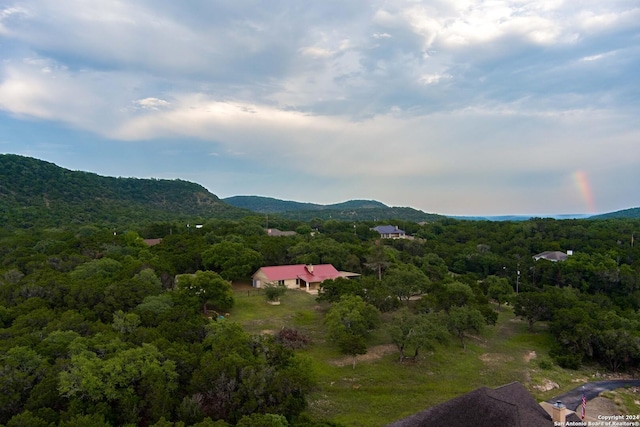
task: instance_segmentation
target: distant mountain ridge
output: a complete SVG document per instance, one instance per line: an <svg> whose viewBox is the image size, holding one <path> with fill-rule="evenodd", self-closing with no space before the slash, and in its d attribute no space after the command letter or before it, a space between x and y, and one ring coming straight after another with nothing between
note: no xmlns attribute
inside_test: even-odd
<svg viewBox="0 0 640 427"><path fill-rule="evenodd" d="M589 218L596 219L601 219L624 218L640 218L640 207L635 207L637 208L632 208L603 214L595 215Z"/></svg>
<svg viewBox="0 0 640 427"><path fill-rule="evenodd" d="M260 196L234 196L221 200L234 206L250 210L257 213L268 214L274 214L289 219L308 221L316 218L324 220L333 219L337 220L360 221L390 220L394 219L417 222L441 220L445 216L427 213L419 210L407 207L390 207L378 201L372 200L351 200L339 203L326 205L290 201Z"/></svg>
<svg viewBox="0 0 640 427"><path fill-rule="evenodd" d="M373 200L351 200L340 203L325 205L285 200L261 196L232 196L221 200L224 202L237 207L250 210L259 213L280 213L298 211L306 211L332 209L338 210L343 209L359 209L382 208L388 208L388 206L380 202Z"/></svg>
<svg viewBox="0 0 640 427"><path fill-rule="evenodd" d="M440 220L444 218L451 218L459 220L480 221L510 221L515 222L528 220L541 217L561 220L584 219L640 218L640 208L633 208L599 215L583 214L529 215L521 215L463 216L434 214L407 207L390 207L381 202L373 200L351 200L340 203L325 205L292 201L253 195L255 196L235 196L222 199L226 203L258 213L267 214L276 214L286 218L307 221L314 218L325 219L352 220L374 220L397 219L416 222Z"/></svg>
<svg viewBox="0 0 640 427"><path fill-rule="evenodd" d="M353 200L327 205L289 201L259 196L234 196L222 200L197 183L180 180L146 179L105 177L93 173L64 169L52 163L28 157L11 154L0 154L0 226L27 228L34 226L50 227L67 225L100 224L118 225L157 221L192 221L213 218L236 219L257 214L273 214L283 218L304 221L315 219L327 220L370 221L401 220L415 222L429 222L442 220L448 216L428 213L408 207L390 207L376 200ZM589 217L589 219L640 218L640 208L633 208ZM456 219L518 221L527 219L522 216L466 217L447 217ZM578 215L565 216L550 216L557 219L584 218Z"/></svg>
<svg viewBox="0 0 640 427"><path fill-rule="evenodd" d="M28 227L33 225L52 226L96 223L119 224L143 221L164 221L202 217L238 218L252 213L229 205L200 185L183 180L170 180L104 177L96 174L65 169L49 162L12 154L1 154L0 159L0 223L19 227Z"/></svg>
<svg viewBox="0 0 640 427"><path fill-rule="evenodd" d="M593 217L589 214L559 214L557 215L509 215L487 216L450 216L453 218L462 220L481 221L512 221L510 222L526 221L535 218L549 218L562 220L567 219L587 219Z"/></svg>

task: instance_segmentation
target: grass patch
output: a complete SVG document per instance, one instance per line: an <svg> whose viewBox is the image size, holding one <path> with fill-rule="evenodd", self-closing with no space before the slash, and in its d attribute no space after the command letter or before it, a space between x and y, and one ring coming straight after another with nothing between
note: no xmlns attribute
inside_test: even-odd
<svg viewBox="0 0 640 427"><path fill-rule="evenodd" d="M348 426L381 426L455 397L482 386L495 387L517 381L525 385L538 400L546 400L575 387L578 380L590 377L591 370L567 371L553 364L549 355L552 339L544 324L536 324L535 332L529 332L527 323L515 317L510 309L502 309L495 327L487 327L481 335L466 338L467 347L464 351L458 340L454 338L430 352L423 352L418 360L399 364L397 353L388 354L383 352L367 361L359 361L353 370L349 357L342 355L334 344L327 340L323 321L328 305L318 303L315 296L301 291L291 290L284 295L279 306L270 306L262 296L241 291L236 294L236 305L231 312L231 319L240 323L250 332L258 333L287 326L297 329L310 337L314 343L308 348L297 353L308 362L318 385L308 398L309 404L307 412L312 416L338 422ZM388 333L381 327L374 332L368 341L370 355L380 348L388 350L391 343ZM560 388L544 391L532 388L552 379ZM341 360L350 362L344 366L338 366L336 362Z"/></svg>
<svg viewBox="0 0 640 427"><path fill-rule="evenodd" d="M619 415L636 415L640 414L640 389L636 387L628 387L604 392L600 396L610 399L615 403L618 416ZM638 419L633 421L639 421Z"/></svg>
<svg viewBox="0 0 640 427"><path fill-rule="evenodd" d="M249 332L256 333L266 330L278 330L285 326L295 327L299 325L303 329L314 329L323 317L322 307L315 301L315 297L302 291L288 290L280 299L280 305L272 305L268 303L262 293L241 291L235 292L235 304L233 309L229 311L231 320L241 323Z"/></svg>

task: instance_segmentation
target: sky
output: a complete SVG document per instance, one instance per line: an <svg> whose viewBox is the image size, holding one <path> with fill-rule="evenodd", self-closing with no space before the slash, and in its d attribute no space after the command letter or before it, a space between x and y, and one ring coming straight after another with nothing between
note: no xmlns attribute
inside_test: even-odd
<svg viewBox="0 0 640 427"><path fill-rule="evenodd" d="M325 204L355 199L374 199L391 206L408 206L428 212L451 215L562 214L602 213L640 206L640 3L636 0L490 0L319 0L211 0L0 0L0 152L27 155L67 168L111 176L180 179L197 182L219 197L254 195Z"/></svg>

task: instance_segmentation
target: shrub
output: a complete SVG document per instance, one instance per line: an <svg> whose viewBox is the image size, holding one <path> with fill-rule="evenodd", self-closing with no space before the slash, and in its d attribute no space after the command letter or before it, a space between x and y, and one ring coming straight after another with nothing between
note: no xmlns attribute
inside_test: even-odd
<svg viewBox="0 0 640 427"><path fill-rule="evenodd" d="M264 294L267 301L278 301L280 297L286 293L287 288L283 285L278 285L268 284L264 286Z"/></svg>
<svg viewBox="0 0 640 427"><path fill-rule="evenodd" d="M553 362L548 358L543 358L538 361L538 365L541 369L545 370L549 370L553 368Z"/></svg>
<svg viewBox="0 0 640 427"><path fill-rule="evenodd" d="M295 329L291 328L284 327L275 335L275 340L282 345L293 350L306 348L308 346L312 343L311 339L306 335L302 333Z"/></svg>

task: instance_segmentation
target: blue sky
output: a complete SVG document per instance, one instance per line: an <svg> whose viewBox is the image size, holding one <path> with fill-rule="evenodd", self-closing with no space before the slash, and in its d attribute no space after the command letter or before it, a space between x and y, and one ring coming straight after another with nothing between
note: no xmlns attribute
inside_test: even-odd
<svg viewBox="0 0 640 427"><path fill-rule="evenodd" d="M428 212L459 215L599 213L640 206L640 5L637 0L583 1L460 0L240 1L192 0L81 1L77 0L0 0L0 152L32 156L65 167L109 176L177 178L198 182L220 197L258 195L315 203L335 203L351 199L375 199L392 206L410 206Z"/></svg>

